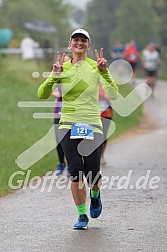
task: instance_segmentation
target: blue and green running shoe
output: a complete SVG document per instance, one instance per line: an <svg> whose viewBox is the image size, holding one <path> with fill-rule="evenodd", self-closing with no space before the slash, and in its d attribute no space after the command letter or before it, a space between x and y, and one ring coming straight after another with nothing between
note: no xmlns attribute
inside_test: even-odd
<svg viewBox="0 0 167 252"><path fill-rule="evenodd" d="M79 215L78 221L73 227L73 229L84 230L88 229L88 224L89 220L86 214L81 214L83 215Z"/></svg>
<svg viewBox="0 0 167 252"><path fill-rule="evenodd" d="M99 194L97 198L95 198L91 197L91 193L90 196L91 201L90 204L90 215L92 218L96 218L99 217L100 213L101 215L102 209L102 204L100 196L100 191Z"/></svg>

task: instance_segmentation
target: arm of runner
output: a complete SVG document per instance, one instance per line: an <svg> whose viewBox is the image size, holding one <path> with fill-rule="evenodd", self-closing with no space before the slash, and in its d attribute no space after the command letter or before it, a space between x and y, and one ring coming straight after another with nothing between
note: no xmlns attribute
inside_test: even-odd
<svg viewBox="0 0 167 252"><path fill-rule="evenodd" d="M97 58L97 67L100 72L100 79L99 81L102 87L103 87L110 99L116 99L118 95L118 88L113 79L107 67L107 61L103 56L103 48L101 48L99 54L97 50L95 50L96 60Z"/></svg>
<svg viewBox="0 0 167 252"><path fill-rule="evenodd" d="M101 81L99 81L101 85L110 99L116 99L118 97L119 93L118 91L118 87L114 81L108 69L105 72L101 73L100 80Z"/></svg>
<svg viewBox="0 0 167 252"><path fill-rule="evenodd" d="M53 68L51 73L47 79L39 86L38 93L38 97L41 99L47 99L51 94L53 90L52 91L53 84L54 86L54 90L60 81L60 76L58 76L62 73L63 69L63 65L65 54L62 55L62 58L59 51L57 51L57 61L53 64Z"/></svg>
<svg viewBox="0 0 167 252"><path fill-rule="evenodd" d="M57 61L53 64L53 68L52 73L56 75L59 75L63 70L63 64L65 56L65 53L63 53L62 58L59 51L57 51Z"/></svg>

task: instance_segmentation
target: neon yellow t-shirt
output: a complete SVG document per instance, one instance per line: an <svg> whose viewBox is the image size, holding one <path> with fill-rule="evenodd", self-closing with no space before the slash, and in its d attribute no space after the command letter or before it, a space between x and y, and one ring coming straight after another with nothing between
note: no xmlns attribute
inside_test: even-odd
<svg viewBox="0 0 167 252"><path fill-rule="evenodd" d="M99 97L99 84L101 84L107 94L111 99L115 99L118 94L118 87L114 82L107 68L105 72L100 73L97 67L97 62L89 58L87 58L79 64L72 64L70 60L63 64L63 71L60 75L56 75L52 73L50 75L43 84L41 84L38 90L38 97L41 99L47 99L55 88L58 83L61 83L62 89L62 105L61 116L60 123L66 122L73 123L82 122L87 123L93 125L102 126L99 105L98 101ZM64 124L59 127L62 128L71 128L71 125L64 125ZM100 129L94 127L94 132L102 133Z"/></svg>

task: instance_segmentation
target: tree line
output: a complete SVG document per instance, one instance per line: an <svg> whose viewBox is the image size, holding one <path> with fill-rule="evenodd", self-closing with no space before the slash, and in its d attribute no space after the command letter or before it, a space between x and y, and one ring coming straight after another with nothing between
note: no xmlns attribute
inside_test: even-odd
<svg viewBox="0 0 167 252"><path fill-rule="evenodd" d="M143 48L149 41L153 41L158 44L162 49L166 50L167 38L167 0L158 0L160 1L152 0L139 0L141 1L133 0L91 0L87 6L86 17L86 26L90 31L93 35L93 42L98 49L102 46L106 48L108 55L111 47L117 39L120 39L124 44L132 39L136 40L139 46L139 48Z"/></svg>
<svg viewBox="0 0 167 252"><path fill-rule="evenodd" d="M109 56L113 43L119 38L124 44L134 38L137 41L139 48L143 48L148 41L155 41L162 49L166 50L167 38L167 0L139 0L141 1L133 0L90 0L87 5L86 9L84 11L84 19L83 28L87 29L90 33L92 38L92 44L98 49L103 46ZM15 1L11 0L2 0L2 3L0 7L0 28L9 28L13 31L14 35L12 46L17 46L18 42L26 31L23 25L25 22L30 21L42 20L56 26L56 35L59 39L59 46L63 47L67 46L70 33L74 28L71 23L71 19L73 15L75 7L65 3L63 0L19 0ZM47 33L31 32L34 38L40 42L44 39L49 40L54 43L53 38L53 34Z"/></svg>

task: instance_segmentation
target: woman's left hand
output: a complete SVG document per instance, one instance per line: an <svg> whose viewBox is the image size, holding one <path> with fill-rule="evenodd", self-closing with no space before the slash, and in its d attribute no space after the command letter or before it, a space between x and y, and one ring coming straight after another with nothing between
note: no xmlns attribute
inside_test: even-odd
<svg viewBox="0 0 167 252"><path fill-rule="evenodd" d="M95 53L97 61L97 66L100 72L102 72L106 71L107 67L107 61L103 56L103 47L102 49L101 47L100 52L99 54L97 50L95 50Z"/></svg>

